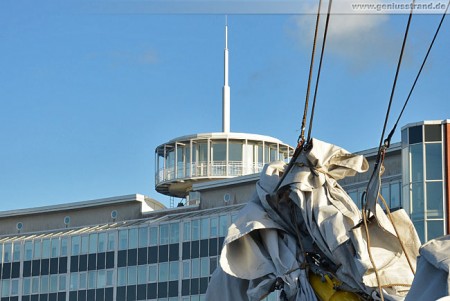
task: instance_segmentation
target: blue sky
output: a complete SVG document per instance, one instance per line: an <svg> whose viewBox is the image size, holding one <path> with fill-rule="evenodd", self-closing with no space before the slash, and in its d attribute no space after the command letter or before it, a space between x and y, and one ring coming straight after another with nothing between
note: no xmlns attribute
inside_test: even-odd
<svg viewBox="0 0 450 301"><path fill-rule="evenodd" d="M135 193L145 194L167 204L168 198L154 191L154 147L173 138L188 134L221 131L221 91L223 80L224 16L218 7L213 13L183 14L153 14L149 5L143 12L125 1L114 7L87 7L81 2L19 1L1 0L0 8L0 210L6 210L72 202ZM302 117L315 17L311 14L257 13L235 13L228 16L229 32L231 103L231 131L270 135L292 145L296 144ZM378 146L407 17L399 14L380 15L332 15L323 65L313 129L313 137L339 145L351 152ZM446 20L425 69L400 125L427 119L450 119L448 92L450 74L450 22ZM414 15L389 127L399 112L439 20L440 15ZM399 130L393 140L399 141Z"/></svg>

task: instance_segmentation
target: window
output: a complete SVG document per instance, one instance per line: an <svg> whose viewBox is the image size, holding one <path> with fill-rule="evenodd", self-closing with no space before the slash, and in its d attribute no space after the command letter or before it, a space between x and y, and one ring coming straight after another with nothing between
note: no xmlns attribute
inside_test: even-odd
<svg viewBox="0 0 450 301"><path fill-rule="evenodd" d="M39 291L39 284L40 284L39 282L40 278L38 277L33 277L32 279L31 277L32 289L32 294L38 293Z"/></svg>
<svg viewBox="0 0 450 301"><path fill-rule="evenodd" d="M41 246L42 244L40 240L35 240L34 242L34 246L33 259L40 259L41 257Z"/></svg>
<svg viewBox="0 0 450 301"><path fill-rule="evenodd" d="M174 223L170 224L170 243L178 243L179 241L179 223Z"/></svg>
<svg viewBox="0 0 450 301"><path fill-rule="evenodd" d="M442 145L439 143L430 143L425 145L426 151L426 180L442 180Z"/></svg>
<svg viewBox="0 0 450 301"><path fill-rule="evenodd" d="M200 261L200 276L203 277L208 277L210 273L209 268L209 257L202 257Z"/></svg>
<svg viewBox="0 0 450 301"><path fill-rule="evenodd" d="M409 128L409 144L413 144L422 142L423 141L422 134L422 126L417 126Z"/></svg>
<svg viewBox="0 0 450 301"><path fill-rule="evenodd" d="M6 279L4 279L4 281L3 279L1 283L2 285L2 290L1 288L2 293L1 296L4 297L9 297L10 289L10 281Z"/></svg>
<svg viewBox="0 0 450 301"><path fill-rule="evenodd" d="M137 228L133 228L128 230L128 248L131 249L137 248L138 244L138 230Z"/></svg>
<svg viewBox="0 0 450 301"><path fill-rule="evenodd" d="M191 236L192 240L199 240L200 236L199 220L192 220L191 223Z"/></svg>
<svg viewBox="0 0 450 301"><path fill-rule="evenodd" d="M89 252L90 254L95 253L97 252L97 248L98 242L97 244L98 235L97 233L93 233L89 235Z"/></svg>
<svg viewBox="0 0 450 301"><path fill-rule="evenodd" d="M400 183L391 183L390 188L390 196L391 208L397 208L401 207L400 190Z"/></svg>
<svg viewBox="0 0 450 301"><path fill-rule="evenodd" d="M78 290L78 273L71 273L70 276L70 290Z"/></svg>
<svg viewBox="0 0 450 301"><path fill-rule="evenodd" d="M149 274L148 278L149 282L157 282L157 278L158 272L157 265L149 265Z"/></svg>
<svg viewBox="0 0 450 301"><path fill-rule="evenodd" d="M115 232L109 232L108 235L108 246L107 250L110 251L111 251L115 250L116 246L115 241L116 240L115 236Z"/></svg>
<svg viewBox="0 0 450 301"><path fill-rule="evenodd" d="M59 291L65 291L66 289L66 275L59 275Z"/></svg>
<svg viewBox="0 0 450 301"><path fill-rule="evenodd" d="M88 274L88 289L95 289L96 287L96 279L97 271L89 271Z"/></svg>
<svg viewBox="0 0 450 301"><path fill-rule="evenodd" d="M11 280L11 295L14 296L15 296L19 294L19 281L18 279L15 279Z"/></svg>
<svg viewBox="0 0 450 301"><path fill-rule="evenodd" d="M414 145L410 146L411 168L411 180L412 182L423 181L423 145L421 144L417 144L419 145Z"/></svg>
<svg viewBox="0 0 450 301"><path fill-rule="evenodd" d="M183 261L183 276L182 274L183 279L189 279L190 277L190 260L185 260L187 261Z"/></svg>
<svg viewBox="0 0 450 301"><path fill-rule="evenodd" d="M148 227L140 227L139 230L139 247L146 247L148 244Z"/></svg>
<svg viewBox="0 0 450 301"><path fill-rule="evenodd" d="M51 275L50 278L50 293L53 293L57 292L58 288L58 275Z"/></svg>
<svg viewBox="0 0 450 301"><path fill-rule="evenodd" d="M114 282L113 283L114 275L114 270L107 270L106 273L106 286L109 287L113 286Z"/></svg>
<svg viewBox="0 0 450 301"><path fill-rule="evenodd" d="M79 275L79 289L87 289L87 272L81 272Z"/></svg>
<svg viewBox="0 0 450 301"><path fill-rule="evenodd" d="M59 257L60 250L59 243L60 242L59 238L53 238L51 241L51 256L52 258Z"/></svg>
<svg viewBox="0 0 450 301"><path fill-rule="evenodd" d="M209 218L202 218L201 221L201 229L200 233L201 235L201 239L207 239L209 236Z"/></svg>
<svg viewBox="0 0 450 301"><path fill-rule="evenodd" d="M45 276L41 276L41 288L40 292L43 293L48 293L49 283L49 278L46 274Z"/></svg>
<svg viewBox="0 0 450 301"><path fill-rule="evenodd" d="M242 143L236 142L230 142L229 145L229 161L242 161Z"/></svg>
<svg viewBox="0 0 450 301"><path fill-rule="evenodd" d="M208 158L208 154L207 143L199 143L198 146L198 163L207 162Z"/></svg>
<svg viewBox="0 0 450 301"><path fill-rule="evenodd" d="M21 243L18 242L14 243L13 248L13 261L16 262L20 261L20 244Z"/></svg>
<svg viewBox="0 0 450 301"><path fill-rule="evenodd" d="M119 250L126 250L128 246L128 240L127 236L128 232L127 230L120 230L119 233Z"/></svg>
<svg viewBox="0 0 450 301"><path fill-rule="evenodd" d="M24 248L25 256L24 260L32 260L33 250L33 245L32 241L26 241L25 244Z"/></svg>
<svg viewBox="0 0 450 301"><path fill-rule="evenodd" d="M183 225L183 241L190 241L190 222L184 222Z"/></svg>
<svg viewBox="0 0 450 301"><path fill-rule="evenodd" d="M426 182L427 208L427 218L443 218L443 191L442 182L441 181L437 182Z"/></svg>
<svg viewBox="0 0 450 301"><path fill-rule="evenodd" d="M137 267L135 266L131 266L127 268L127 285L136 285L137 283Z"/></svg>
<svg viewBox="0 0 450 301"><path fill-rule="evenodd" d="M424 219L424 197L423 184L424 183L420 182L418 183L414 183L411 185L412 189L412 191L411 195L413 200L412 205L411 217L413 221L422 220Z"/></svg>
<svg viewBox="0 0 450 301"><path fill-rule="evenodd" d="M212 144L212 151L213 161L226 161L226 143L224 142L216 142Z"/></svg>
<svg viewBox="0 0 450 301"><path fill-rule="evenodd" d="M127 268L125 267L120 267L122 268L118 268L118 286L125 286L127 281Z"/></svg>
<svg viewBox="0 0 450 301"><path fill-rule="evenodd" d="M101 232L103 233L99 233L98 238L98 252L105 252L107 249L107 233L105 232Z"/></svg>
<svg viewBox="0 0 450 301"><path fill-rule="evenodd" d="M216 217L211 217L210 224L210 237L217 237L218 233L218 218Z"/></svg>
<svg viewBox="0 0 450 301"><path fill-rule="evenodd" d="M22 283L23 289L22 287L23 295L27 295L30 294L31 290L31 278L27 278L29 277L25 278L24 278Z"/></svg>
<svg viewBox="0 0 450 301"><path fill-rule="evenodd" d="M163 224L165 225L160 225L160 244L168 244L169 242L169 225L167 224Z"/></svg>
<svg viewBox="0 0 450 301"><path fill-rule="evenodd" d="M150 246L154 246L158 244L158 228L156 227L151 227L150 230L150 240L149 242Z"/></svg>
<svg viewBox="0 0 450 301"><path fill-rule="evenodd" d="M180 146L182 145L177 145L177 154L176 152L177 158L177 177L180 178L184 176L184 147Z"/></svg>
<svg viewBox="0 0 450 301"><path fill-rule="evenodd" d="M196 259L192 259L191 264L192 264L191 269L192 278L199 278L200 276L200 262L198 258L194 258Z"/></svg>
<svg viewBox="0 0 450 301"><path fill-rule="evenodd" d="M179 262L177 261L173 261L175 262L170 262L169 267L169 281L171 281L178 280L179 276Z"/></svg>
<svg viewBox="0 0 450 301"><path fill-rule="evenodd" d="M102 288L106 287L106 271L104 270L99 270L97 273L97 288Z"/></svg>
<svg viewBox="0 0 450 301"><path fill-rule="evenodd" d="M169 275L169 270L168 263L166 262L164 263L160 263L159 266L159 276L158 280L159 282L163 282L168 281Z"/></svg>
<svg viewBox="0 0 450 301"><path fill-rule="evenodd" d="M42 258L49 258L50 256L51 247L50 244L50 239L44 239L42 242Z"/></svg>
<svg viewBox="0 0 450 301"><path fill-rule="evenodd" d="M426 125L425 128L425 141L428 142L433 142L440 141L442 140L441 135L441 125Z"/></svg>
<svg viewBox="0 0 450 301"><path fill-rule="evenodd" d="M438 237L444 235L444 224L443 220L431 220L427 221L427 239L430 240Z"/></svg>
<svg viewBox="0 0 450 301"><path fill-rule="evenodd" d="M71 239L71 255L79 255L80 253L80 244L81 240L79 236L73 236Z"/></svg>
<svg viewBox="0 0 450 301"><path fill-rule="evenodd" d="M228 217L225 215L223 215L219 217L219 236L223 237L224 236L227 234L228 226Z"/></svg>
<svg viewBox="0 0 450 301"><path fill-rule="evenodd" d="M90 236L85 235L81 237L81 254L86 254L88 253L89 237Z"/></svg>
<svg viewBox="0 0 450 301"><path fill-rule="evenodd" d="M138 272L137 270L138 276L137 283L140 284L146 284L147 282L147 266L143 265L139 265L141 266L138 266Z"/></svg>
<svg viewBox="0 0 450 301"><path fill-rule="evenodd" d="M69 238L65 237L61 239L61 254L59 255L63 256L67 256L68 240L68 239Z"/></svg>

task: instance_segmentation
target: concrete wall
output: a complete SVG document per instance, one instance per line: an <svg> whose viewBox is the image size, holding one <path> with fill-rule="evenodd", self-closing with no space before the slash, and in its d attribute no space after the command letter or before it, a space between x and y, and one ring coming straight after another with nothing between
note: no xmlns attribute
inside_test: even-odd
<svg viewBox="0 0 450 301"><path fill-rule="evenodd" d="M256 191L256 179L255 181L243 183L236 185L230 185L222 187L211 189L204 190L200 191L201 195L200 208L203 209L207 209L216 207L220 207L228 205L242 204L248 202ZM224 200L224 196L226 193L230 194L230 200L227 204Z"/></svg>

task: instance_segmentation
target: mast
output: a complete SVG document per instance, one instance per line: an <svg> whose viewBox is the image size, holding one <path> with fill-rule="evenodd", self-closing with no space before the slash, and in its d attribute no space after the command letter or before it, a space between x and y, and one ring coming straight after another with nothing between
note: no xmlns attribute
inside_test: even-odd
<svg viewBox="0 0 450 301"><path fill-rule="evenodd" d="M226 133L230 132L230 88L228 84L228 33L227 18L226 16L225 29L225 38L224 61L224 85L222 90L223 108L223 110L222 131Z"/></svg>

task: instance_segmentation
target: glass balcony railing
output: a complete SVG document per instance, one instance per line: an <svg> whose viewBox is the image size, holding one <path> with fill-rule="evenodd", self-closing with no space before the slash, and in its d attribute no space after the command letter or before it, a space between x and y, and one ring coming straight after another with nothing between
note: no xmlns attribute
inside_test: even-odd
<svg viewBox="0 0 450 301"><path fill-rule="evenodd" d="M190 164L178 164L177 169L173 166L160 169L155 176L155 182L157 185L163 182L208 177L233 177L257 173L261 172L264 163L257 163L251 162L251 163L240 161L217 161L211 162L197 162Z"/></svg>

